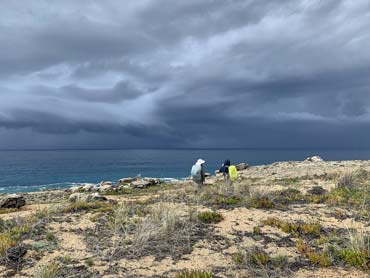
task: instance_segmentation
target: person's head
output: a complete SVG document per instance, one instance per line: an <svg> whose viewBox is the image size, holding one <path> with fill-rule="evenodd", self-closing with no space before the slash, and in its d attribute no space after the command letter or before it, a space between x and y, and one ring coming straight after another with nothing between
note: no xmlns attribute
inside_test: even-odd
<svg viewBox="0 0 370 278"><path fill-rule="evenodd" d="M198 165L204 166L202 165L206 162L202 159L198 159L196 163Z"/></svg>
<svg viewBox="0 0 370 278"><path fill-rule="evenodd" d="M231 164L230 159L229 161L228 159L224 161L224 166L230 166Z"/></svg>

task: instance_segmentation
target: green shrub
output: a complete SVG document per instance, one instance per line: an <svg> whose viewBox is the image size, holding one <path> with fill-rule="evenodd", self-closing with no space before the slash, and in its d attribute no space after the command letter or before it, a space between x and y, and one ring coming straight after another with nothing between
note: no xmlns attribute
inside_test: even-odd
<svg viewBox="0 0 370 278"><path fill-rule="evenodd" d="M257 234L255 235L261 234L261 228L259 226L255 226L254 228L253 226L253 234Z"/></svg>
<svg viewBox="0 0 370 278"><path fill-rule="evenodd" d="M182 271L176 275L176 278L211 278L213 277L213 273L211 271L193 270L185 270L183 271Z"/></svg>
<svg viewBox="0 0 370 278"><path fill-rule="evenodd" d="M89 258L86 260L86 264L90 267L92 267L94 264L94 260L91 258Z"/></svg>
<svg viewBox="0 0 370 278"><path fill-rule="evenodd" d="M284 178L280 179L276 179L275 178L274 183L282 185L287 186L293 185L299 182L299 179L297 178Z"/></svg>
<svg viewBox="0 0 370 278"><path fill-rule="evenodd" d="M249 253L248 252L248 256L251 263L257 265L267 265L268 262L270 262L271 258L265 253L261 251L254 251Z"/></svg>
<svg viewBox="0 0 370 278"><path fill-rule="evenodd" d="M57 240L55 236L52 232L48 232L46 238L48 241L56 242Z"/></svg>
<svg viewBox="0 0 370 278"><path fill-rule="evenodd" d="M281 268L285 267L288 263L288 257L286 256L278 255L280 256L272 257L271 260L272 264L276 267Z"/></svg>
<svg viewBox="0 0 370 278"><path fill-rule="evenodd" d="M273 261L272 260L264 251L258 249L254 249L252 250L248 250L245 252L239 252L233 255L232 260L238 265L242 266L249 265L260 266L264 266L268 264L268 263Z"/></svg>
<svg viewBox="0 0 370 278"><path fill-rule="evenodd" d="M216 223L220 222L224 219L222 215L220 213L211 211L204 211L206 212L201 212L198 214L198 218L201 222L206 223Z"/></svg>
<svg viewBox="0 0 370 278"><path fill-rule="evenodd" d="M276 207L275 203L272 201L267 197L257 197L250 199L250 205L252 208L261 209L272 209Z"/></svg>
<svg viewBox="0 0 370 278"><path fill-rule="evenodd" d="M108 210L108 211L112 210L112 205L107 203L99 202L91 202L93 203L88 202L80 201L82 202L78 202L69 204L65 207L62 210L63 213L73 213L83 211L87 211L91 210L98 211L103 211Z"/></svg>
<svg viewBox="0 0 370 278"><path fill-rule="evenodd" d="M235 196L222 196L218 195L215 202L218 204L226 205L230 206L240 204L243 200L243 198Z"/></svg>
<svg viewBox="0 0 370 278"><path fill-rule="evenodd" d="M319 265L322 267L328 267L332 265L332 262L330 257L328 253L326 252L315 252L313 251L308 253L307 252L306 257L314 264Z"/></svg>
<svg viewBox="0 0 370 278"><path fill-rule="evenodd" d="M292 188L290 188L280 191L277 192L274 197L274 201L280 203L284 204L288 204L292 202L295 202L300 201L304 199L300 191L296 189Z"/></svg>

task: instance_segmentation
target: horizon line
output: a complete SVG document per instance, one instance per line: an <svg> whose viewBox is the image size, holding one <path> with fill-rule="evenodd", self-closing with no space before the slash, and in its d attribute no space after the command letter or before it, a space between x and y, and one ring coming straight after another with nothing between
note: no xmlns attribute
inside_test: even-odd
<svg viewBox="0 0 370 278"><path fill-rule="evenodd" d="M344 148L336 147L328 147L330 148L322 147L237 147L233 148L227 147L174 147L170 148L166 147L140 147L142 148L136 147L134 148L130 147L122 148L54 148L50 148L40 149L36 148L4 149L0 149L0 151L112 151L117 150L115 151L122 150L262 150L260 151L267 150L265 151L272 150L304 150L309 151L313 150L317 151L340 150L346 151L345 150L359 151L364 150L370 150L370 147L362 147L358 148L354 147L342 147Z"/></svg>

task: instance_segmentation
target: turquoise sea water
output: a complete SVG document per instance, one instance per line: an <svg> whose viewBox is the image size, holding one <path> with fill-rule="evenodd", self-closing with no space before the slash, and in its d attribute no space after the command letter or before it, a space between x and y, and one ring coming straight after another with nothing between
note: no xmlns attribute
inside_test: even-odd
<svg viewBox="0 0 370 278"><path fill-rule="evenodd" d="M49 188L63 188L78 183L96 183L102 181L116 181L122 177L135 176L139 174L143 176L162 178L173 178L180 179L188 176L192 165L198 158L205 159L207 172L214 173L225 159L230 159L233 163L246 162L251 165L267 164L278 161L303 160L308 156L319 155L326 160L370 159L370 150L259 150L241 149L237 150L215 149L206 149L202 150L196 149L167 150L143 149L132 149L130 150L64 150L42 151L0 151L0 193L27 191L36 191Z"/></svg>

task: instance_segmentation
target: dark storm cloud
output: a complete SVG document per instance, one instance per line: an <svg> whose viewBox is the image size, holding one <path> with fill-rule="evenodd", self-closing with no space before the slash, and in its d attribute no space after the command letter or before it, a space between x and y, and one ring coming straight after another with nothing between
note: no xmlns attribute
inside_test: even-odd
<svg viewBox="0 0 370 278"><path fill-rule="evenodd" d="M205 146L299 147L332 146L331 142L338 147L369 147L370 132L366 127L370 122L370 53L369 18L366 11L370 8L369 1L333 1L305 0L295 1L217 0L195 1L146 0L142 1L77 1L67 0L58 2L40 1L3 1L0 12L0 148L23 147L76 147Z"/></svg>

